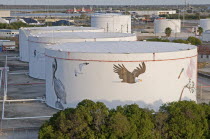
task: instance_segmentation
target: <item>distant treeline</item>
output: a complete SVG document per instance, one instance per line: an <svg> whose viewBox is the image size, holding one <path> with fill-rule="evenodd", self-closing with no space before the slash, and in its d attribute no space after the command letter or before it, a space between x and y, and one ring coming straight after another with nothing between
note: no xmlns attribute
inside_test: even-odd
<svg viewBox="0 0 210 139"><path fill-rule="evenodd" d="M209 139L210 137L210 105L206 104L197 104L192 101L183 101L168 103L161 106L158 112L147 109L140 108L138 105L134 104L122 106L119 106L115 109L108 109L104 103L100 102L94 102L90 100L84 100L78 104L76 108L70 108L60 111L56 114L40 128L39 135L39 139Z"/></svg>
<svg viewBox="0 0 210 139"><path fill-rule="evenodd" d="M208 18L210 18L210 14L208 15L202 15L198 13L194 13L196 14L186 14L184 15L184 19L189 20L193 19L196 20ZM171 15L168 14L166 15L160 15L160 17L166 17L168 19L183 19L183 14L169 14Z"/></svg>
<svg viewBox="0 0 210 139"><path fill-rule="evenodd" d="M171 41L168 39L155 38L151 39L147 39L147 41L162 42L168 42L181 43L188 44L197 45L201 45L202 44L201 40L195 37L188 37L188 39L186 40L179 39Z"/></svg>
<svg viewBox="0 0 210 139"><path fill-rule="evenodd" d="M2 23L0 23L0 29L12 29L17 30L22 27L39 27L41 26L33 25L29 25L22 22L14 22L10 24Z"/></svg>

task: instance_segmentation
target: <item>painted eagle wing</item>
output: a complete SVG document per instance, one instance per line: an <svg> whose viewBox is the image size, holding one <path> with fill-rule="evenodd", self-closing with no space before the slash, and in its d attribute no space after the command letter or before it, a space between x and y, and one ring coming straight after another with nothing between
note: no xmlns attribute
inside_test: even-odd
<svg viewBox="0 0 210 139"><path fill-rule="evenodd" d="M120 79L127 80L127 76L133 74L127 70L123 64L122 65L118 64L118 66L116 65L114 65L114 72L117 73L118 73Z"/></svg>
<svg viewBox="0 0 210 139"><path fill-rule="evenodd" d="M133 73L134 77L138 77L138 76L146 71L146 66L144 62L142 62L142 67L139 63L139 67L137 67L137 68L133 70L132 75Z"/></svg>

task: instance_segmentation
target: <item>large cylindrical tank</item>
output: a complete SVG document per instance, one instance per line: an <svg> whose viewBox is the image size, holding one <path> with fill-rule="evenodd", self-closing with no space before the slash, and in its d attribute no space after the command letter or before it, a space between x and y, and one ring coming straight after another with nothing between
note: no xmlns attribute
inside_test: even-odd
<svg viewBox="0 0 210 139"><path fill-rule="evenodd" d="M50 107L61 109L69 107L75 107L77 103L85 99L89 99L95 101L101 101L111 108L121 105L135 103L140 105L141 107L150 108L157 110L163 103L181 100L191 100L196 101L197 65L197 47L192 45L172 43L154 42L106 42L66 43L64 44L46 48L46 102Z"/></svg>
<svg viewBox="0 0 210 139"><path fill-rule="evenodd" d="M155 20L154 23L154 33L165 33L165 29L169 27L172 29L172 33L180 33L181 31L181 20L177 19L161 19L159 20Z"/></svg>
<svg viewBox="0 0 210 139"><path fill-rule="evenodd" d="M127 33L131 33L131 16L129 15L110 14L96 14L91 16L91 26L93 27L104 28L106 32L112 32Z"/></svg>
<svg viewBox="0 0 210 139"><path fill-rule="evenodd" d="M203 31L210 30L210 19L200 19L200 27L204 28L203 29Z"/></svg>
<svg viewBox="0 0 210 139"><path fill-rule="evenodd" d="M53 26L51 27L39 27L21 28L19 30L19 50L20 60L25 62L29 62L29 54L28 41L28 37L30 34L37 33L47 33L54 32L52 33L59 32L104 32L104 29L95 28L91 27L79 27L61 26Z"/></svg>
<svg viewBox="0 0 210 139"><path fill-rule="evenodd" d="M46 33L35 35L29 36L29 42L28 40L29 46L29 75L32 77L40 79L45 79L45 57L44 55L46 46L58 43L73 42L88 42L107 41L136 41L137 39L135 34L123 33L113 33L93 32L82 32L84 33L76 32L72 33L66 32L58 32L56 33Z"/></svg>
<svg viewBox="0 0 210 139"><path fill-rule="evenodd" d="M210 42L210 30L206 30L203 34L202 32L202 41L209 42Z"/></svg>

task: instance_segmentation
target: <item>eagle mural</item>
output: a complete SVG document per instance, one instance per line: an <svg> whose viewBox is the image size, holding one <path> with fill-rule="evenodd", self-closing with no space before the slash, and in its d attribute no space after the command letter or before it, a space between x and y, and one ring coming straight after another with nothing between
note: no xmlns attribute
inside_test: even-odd
<svg viewBox="0 0 210 139"><path fill-rule="evenodd" d="M143 74L146 70L146 66L144 62L142 62L142 66L140 63L138 68L137 66L137 68L133 70L133 72L128 71L124 65L122 64L123 65L117 64L119 65L114 65L114 72L118 74L120 79L122 79L122 82L131 83L131 84L134 83L141 81L142 80L136 78L141 74Z"/></svg>

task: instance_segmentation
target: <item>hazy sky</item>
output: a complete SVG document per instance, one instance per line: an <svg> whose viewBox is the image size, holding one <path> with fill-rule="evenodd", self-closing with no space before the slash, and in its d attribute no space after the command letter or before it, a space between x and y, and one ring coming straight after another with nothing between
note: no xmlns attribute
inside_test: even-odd
<svg viewBox="0 0 210 139"><path fill-rule="evenodd" d="M180 4L178 5L184 4L184 1L186 0L0 0L0 4L13 5L83 5L81 4L88 5L126 5L157 5L155 4L162 5L175 5ZM187 0L188 3L193 4L210 4L210 0Z"/></svg>

